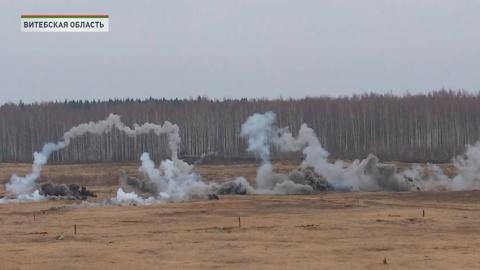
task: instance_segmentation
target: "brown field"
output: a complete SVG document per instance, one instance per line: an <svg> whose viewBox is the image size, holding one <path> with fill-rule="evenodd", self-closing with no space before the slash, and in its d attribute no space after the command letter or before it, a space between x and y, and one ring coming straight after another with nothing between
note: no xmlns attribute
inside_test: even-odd
<svg viewBox="0 0 480 270"><path fill-rule="evenodd" d="M54 182L65 183L73 183L82 184L90 186L117 186L119 173L120 169L126 170L129 175L138 177L138 171L139 163L93 163L91 164L73 164L49 165L45 166L42 172L41 181L44 182L50 180ZM202 175L203 178L213 181L223 181L232 179L237 176L244 176L251 181L254 181L256 170L259 164L253 163L233 163L228 165L220 164L201 164L195 166L195 171ZM31 164L21 163L0 163L0 184L6 183L12 174L24 175L31 171ZM300 161L282 161L274 163L274 167L276 171L286 173L298 167Z"/></svg>
<svg viewBox="0 0 480 270"><path fill-rule="evenodd" d="M51 201L31 203L0 204L0 269L256 269L480 269L480 191L464 192L384 193L328 193L306 196L220 196L220 200L143 206L65 207L80 204L75 201ZM50 179L56 182L75 182L85 184L97 191L101 197L111 197L115 192L117 169L124 168L131 174L136 174L138 164L90 164L86 165L47 165L42 181ZM201 165L196 168L208 180L221 180L244 174L252 181L257 165L245 163L230 165ZM0 164L0 181L5 182L13 172L22 174L29 170L30 164ZM297 166L294 162L276 163L277 170L287 171Z"/></svg>

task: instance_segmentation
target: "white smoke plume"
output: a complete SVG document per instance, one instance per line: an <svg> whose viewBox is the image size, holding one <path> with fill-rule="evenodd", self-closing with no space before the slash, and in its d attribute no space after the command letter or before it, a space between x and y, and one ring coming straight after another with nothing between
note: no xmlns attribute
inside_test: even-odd
<svg viewBox="0 0 480 270"><path fill-rule="evenodd" d="M262 163L266 163L270 162L270 146L275 130L276 115L272 112L267 112L263 114L256 113L249 117L246 122L242 124L241 129L240 136L248 139L248 146L247 151L254 154L262 160Z"/></svg>
<svg viewBox="0 0 480 270"><path fill-rule="evenodd" d="M41 195L39 191L37 190L30 194L24 194L16 196L15 198L7 197L0 198L0 204L15 203L21 202L40 201L47 199L45 196Z"/></svg>
<svg viewBox="0 0 480 270"><path fill-rule="evenodd" d="M132 137L153 132L157 135L164 134L168 134L170 151L171 149L172 160L178 160L178 149L180 141L179 130L178 126L167 121L162 125L147 123L140 125L134 124L133 129L127 126L120 120L120 116L111 113L105 120L80 124L65 132L63 136L63 140L55 143L46 143L40 152L35 152L31 173L25 176L12 175L9 182L6 185L6 190L11 193L16 195L32 193L36 188L35 182L40 176L43 166L47 163L50 156L53 152L58 151L68 146L72 139L88 133L95 134L100 134L111 131L114 127L129 136Z"/></svg>
<svg viewBox="0 0 480 270"><path fill-rule="evenodd" d="M356 160L349 164L341 160L337 160L332 163L328 159L329 154L323 147L319 141L314 131L305 124L302 124L297 137L293 137L290 132L280 134L278 139L274 140L281 149L294 150L302 150L304 155L304 160L302 164L304 168L310 167L314 169L315 173L322 176L334 190L345 191L367 191L390 190L409 190L413 188L410 182L406 179L396 174L396 169L393 165L380 164L377 157L371 154L364 160Z"/></svg>
<svg viewBox="0 0 480 270"><path fill-rule="evenodd" d="M302 124L297 136L293 136L288 128L278 128L275 124L275 115L272 111L264 114L253 114L242 127L242 136L247 137L249 145L248 150L261 158L262 162L257 172L256 181L257 193L291 194L296 193L311 193L312 182L307 185L302 183L301 177L293 175L289 176L273 172L270 160L270 146L274 145L282 152L302 151L304 156L302 164L303 169L312 168L316 174L320 176L321 180L316 182L332 190L343 191L409 191L450 190L468 190L480 188L480 142L468 147L464 155L452 159L458 174L453 177L449 177L436 165L429 164L425 167L417 165L401 172L393 165L380 163L377 157L372 154L362 160L356 160L350 163L338 160L332 162L328 160L329 154L322 146L314 131L305 124Z"/></svg>
<svg viewBox="0 0 480 270"><path fill-rule="evenodd" d="M156 201L153 197L144 198L138 195L134 192L126 192L121 188L117 189L117 194L115 198L113 199L111 203L114 204L134 203L139 204L150 204Z"/></svg>
<svg viewBox="0 0 480 270"><path fill-rule="evenodd" d="M256 186L255 193L260 194L300 194L311 193L314 191L310 186L293 182L286 175L274 173L270 158L270 148L272 143L276 142L280 142L281 139L290 143L287 147L290 149L297 148L297 141L291 136L286 135L280 139L278 136L279 133L289 134L283 130L279 129L276 125L276 115L272 112L267 112L263 114L256 113L249 117L241 127L241 131L240 136L246 138L248 142L248 146L247 151L253 154L261 159L261 165L257 171L256 180ZM279 145L287 145L283 143Z"/></svg>
<svg viewBox="0 0 480 270"><path fill-rule="evenodd" d="M32 166L32 171L27 175L23 177L15 175L11 175L10 182L6 184L6 190L11 193L18 195L23 194L28 194L32 193L35 189L35 182L40 175L43 167L47 162L50 155L54 152L64 148L66 146L65 142L59 142L55 143L48 143L43 146L41 152L34 152L34 160Z"/></svg>
<svg viewBox="0 0 480 270"><path fill-rule="evenodd" d="M171 202L178 202L189 201L195 199L207 199L209 194L214 194L221 185L211 182L207 184L201 178L201 176L193 172L193 166L179 159L165 160L161 161L160 166L156 167L154 163L151 159L149 153L143 153L141 157L142 162L139 170L143 176L143 180L130 181L130 184L123 184L117 195L117 200L121 201L121 197L126 197L124 190L131 190L128 196L135 196L137 192L142 192L147 193L157 200Z"/></svg>
<svg viewBox="0 0 480 270"><path fill-rule="evenodd" d="M453 159L454 165L457 171L457 175L453 178L450 187L453 190L459 190L480 189L480 142L477 142L473 145L468 145L465 153L464 154Z"/></svg>

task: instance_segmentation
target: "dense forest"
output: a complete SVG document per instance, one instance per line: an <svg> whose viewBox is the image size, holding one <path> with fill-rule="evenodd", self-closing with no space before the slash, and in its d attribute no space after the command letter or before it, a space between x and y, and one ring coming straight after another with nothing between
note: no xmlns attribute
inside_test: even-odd
<svg viewBox="0 0 480 270"><path fill-rule="evenodd" d="M88 101L71 101L25 104L5 104L0 107L0 162L30 162L34 151L38 151L45 142L57 140L71 127L80 123L103 119L110 113L118 113L126 124L150 122L162 124L166 119L180 126L182 141L180 155L193 157L214 153L219 158L247 158L245 141L239 137L240 125L254 112L272 111L276 113L280 127L288 126L295 133L301 124L305 123L314 128L326 149L336 158L352 159L365 157L369 153L374 153L384 160L419 161L447 161L464 150L466 144L472 144L480 138L480 94L471 94L461 91L450 91L442 90L419 95L368 94L334 98L330 97L321 97L297 99L266 99L214 100L202 97L194 99L167 99ZM152 134L130 139L117 131L102 135L86 135L75 139L68 148L54 154L52 162L137 161L142 151L148 151L157 159L169 156L165 137L158 137Z"/></svg>

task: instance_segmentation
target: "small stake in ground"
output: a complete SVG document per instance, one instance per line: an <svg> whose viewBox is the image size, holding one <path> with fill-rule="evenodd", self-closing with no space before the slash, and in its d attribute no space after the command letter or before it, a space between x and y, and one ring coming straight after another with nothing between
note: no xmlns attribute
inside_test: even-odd
<svg viewBox="0 0 480 270"><path fill-rule="evenodd" d="M238 226L240 229L241 225L241 219L239 215L238 217Z"/></svg>
<svg viewBox="0 0 480 270"><path fill-rule="evenodd" d="M59 240L64 240L65 235L64 234L63 232L62 234L57 237L56 239Z"/></svg>
<svg viewBox="0 0 480 270"><path fill-rule="evenodd" d="M425 210L423 208L422 213L422 217L425 217Z"/></svg>
<svg viewBox="0 0 480 270"><path fill-rule="evenodd" d="M388 258L384 257L383 262L384 265L388 264L387 259Z"/></svg>
<svg viewBox="0 0 480 270"><path fill-rule="evenodd" d="M76 236L77 232L77 226L78 225L74 224L74 233Z"/></svg>

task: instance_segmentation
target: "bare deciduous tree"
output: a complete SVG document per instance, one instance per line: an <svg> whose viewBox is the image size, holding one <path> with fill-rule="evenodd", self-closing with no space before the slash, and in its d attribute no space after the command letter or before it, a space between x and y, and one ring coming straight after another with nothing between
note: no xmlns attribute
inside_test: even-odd
<svg viewBox="0 0 480 270"><path fill-rule="evenodd" d="M279 126L289 126L294 133L303 122L314 128L325 147L334 157L348 159L364 157L371 152L386 160L419 161L448 161L453 156L462 152L466 144L475 142L480 136L480 96L458 91L441 90L422 95L405 95L401 96L370 94L336 98L325 97L298 99L285 99L267 100L263 99L213 100L202 98L181 100L151 99L144 100L72 101L28 104L6 104L0 107L0 162L31 161L33 151L40 149L43 143L61 138L62 134L72 126L83 122L103 119L110 113L118 113L127 124L148 122L161 123L168 120L179 125L182 139L180 156L199 156L204 153L217 152L221 158L247 158L245 142L239 138L240 126L253 112L273 111L277 114ZM143 151L149 151L155 159L165 158L169 155L166 138L150 134L131 139L115 130L108 134L100 135L86 135L74 140L69 147L53 155L52 162L135 161Z"/></svg>

